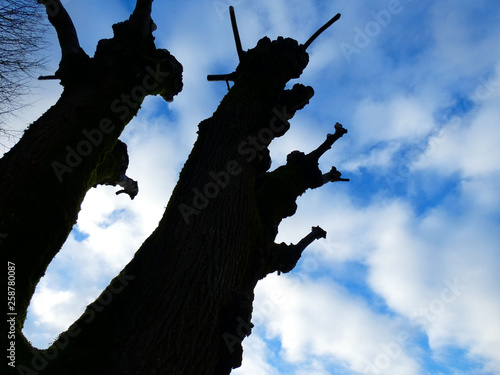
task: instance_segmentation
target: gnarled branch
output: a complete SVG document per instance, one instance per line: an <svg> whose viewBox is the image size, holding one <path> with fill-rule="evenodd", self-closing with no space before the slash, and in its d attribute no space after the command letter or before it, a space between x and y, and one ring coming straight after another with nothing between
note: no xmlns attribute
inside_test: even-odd
<svg viewBox="0 0 500 375"><path fill-rule="evenodd" d="M318 188L328 182L341 181L348 181L345 179L341 178L341 173L334 167L328 173L323 174L318 166L318 160L333 144L338 139L348 131L341 126L338 122L335 126L335 134L327 134L327 139L315 150L306 155L302 152L298 151L293 151L288 155L286 164L269 173L264 174L260 182L257 187L257 203L262 222L266 232L265 236L274 238L278 231L278 227L282 219L291 216L295 213L297 208L296 199L308 189Z"/></svg>
<svg viewBox="0 0 500 375"><path fill-rule="evenodd" d="M103 162L99 166L96 171L99 179L98 183L94 186L101 185L119 186L124 188L115 193L118 194L125 193L129 195L132 200L138 194L138 183L134 180L130 178L125 174L129 164L129 158L127 150L127 145L118 139L116 144L110 152L106 156Z"/></svg>
<svg viewBox="0 0 500 375"><path fill-rule="evenodd" d="M70 75L69 70L72 72L79 69L81 63L89 60L88 56L80 46L76 30L70 17L60 0L38 0L39 3L45 6L49 21L52 24L56 31L61 49L62 55L60 67L54 76L40 77L42 79L48 79L57 78L61 79L61 83L64 85L66 78Z"/></svg>
<svg viewBox="0 0 500 375"><path fill-rule="evenodd" d="M61 48L63 56L72 53L80 53L80 47L75 27L69 15L62 4L60 0L39 0L37 1L45 6L49 21L55 28Z"/></svg>
<svg viewBox="0 0 500 375"><path fill-rule="evenodd" d="M336 141L345 134L347 133L347 129L343 128L341 124L337 122L334 127L336 133L327 135L327 139L315 150L308 154L307 157L314 159L317 161L325 152L329 150Z"/></svg>
<svg viewBox="0 0 500 375"><path fill-rule="evenodd" d="M137 0L135 8L130 18L131 23L132 23L134 28L138 31L141 36L145 38L153 32L156 28L156 26L152 20L151 15L152 8L152 4L153 0Z"/></svg>
<svg viewBox="0 0 500 375"><path fill-rule="evenodd" d="M271 266L271 272L278 271L278 276L281 272L286 273L291 271L296 265L306 247L310 245L315 240L322 238L326 238L326 232L321 227L317 226L318 227L312 227L311 232L296 244L288 245L284 243L278 244L274 244L272 251L274 252L275 258L273 263Z"/></svg>

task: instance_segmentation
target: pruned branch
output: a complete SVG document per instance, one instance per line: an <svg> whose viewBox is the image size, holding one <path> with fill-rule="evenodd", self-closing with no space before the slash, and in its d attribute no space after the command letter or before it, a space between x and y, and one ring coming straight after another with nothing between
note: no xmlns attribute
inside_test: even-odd
<svg viewBox="0 0 500 375"><path fill-rule="evenodd" d="M336 123L335 128L335 134L327 134L327 139L315 150L306 155L302 152L298 151L291 152L287 157L287 163L273 171L264 175L257 187L257 202L263 225L266 229L267 233L266 235L274 238L277 233L279 225L282 219L294 215L297 209L296 199L308 189L314 189L323 185L328 182L341 181L348 181L348 179L341 178L341 174L334 166L328 173L323 174L319 168L318 163L318 159L332 146L334 142L345 134L347 130L343 128L341 124Z"/></svg>
<svg viewBox="0 0 500 375"><path fill-rule="evenodd" d="M136 196L139 190L137 181L133 180L124 174L120 176L120 178L116 183L117 186L119 186L123 187L123 189L116 192L115 194L118 195L124 193L128 195L132 200Z"/></svg>
<svg viewBox="0 0 500 375"><path fill-rule="evenodd" d="M238 56L240 62L243 60L244 56L244 52L242 47L241 40L239 35L239 31L237 25L234 7L230 5L229 10L230 16L235 42L236 47Z"/></svg>
<svg viewBox="0 0 500 375"><path fill-rule="evenodd" d="M81 54L81 48L78 39L76 30L70 17L60 0L38 0L39 3L44 5L50 22L56 30L59 42L62 52L63 58L69 54Z"/></svg>
<svg viewBox="0 0 500 375"><path fill-rule="evenodd" d="M61 49L62 56L59 69L54 76L43 76L39 79L61 79L61 84L64 85L70 80L74 80L76 75L72 74L77 70L82 77L83 66L88 62L89 57L80 46L76 30L71 18L62 4L60 0L38 0L39 3L44 5L50 22L56 31Z"/></svg>
<svg viewBox="0 0 500 375"><path fill-rule="evenodd" d="M230 6L229 9L231 23L237 52L239 61L241 64L244 58L245 54L243 50L240 37L239 32L237 25L235 12L233 6ZM207 75L207 81L225 81L229 90L230 88L229 81L234 81L238 78L239 74L235 71L228 74L217 74Z"/></svg>
<svg viewBox="0 0 500 375"><path fill-rule="evenodd" d="M344 178L341 177L342 174L335 168L337 167L332 167L332 170L331 168L330 172L324 174L323 177L323 184L325 184L329 182L333 182L342 181L347 182L351 180Z"/></svg>
<svg viewBox="0 0 500 375"><path fill-rule="evenodd" d="M317 226L318 227L312 227L311 232L296 244L288 245L284 243L274 245L273 249L276 258L274 266L270 272L278 271L278 276L281 272L286 273L291 271L296 265L306 247L316 240L322 238L326 238L326 232L321 227Z"/></svg>
<svg viewBox="0 0 500 375"><path fill-rule="evenodd" d="M131 23L132 23L134 28L138 31L141 36L145 38L151 34L156 28L156 26L152 20L151 15L152 8L152 4L153 0L137 0L135 8L130 18Z"/></svg>
<svg viewBox="0 0 500 375"><path fill-rule="evenodd" d="M119 186L123 188L123 189L116 192L117 195L124 193L128 194L132 200L138 193L138 182L130 178L125 174L129 164L129 158L126 144L119 140L110 152L106 156L103 162L96 171L99 180L96 185L102 185Z"/></svg>
<svg viewBox="0 0 500 375"><path fill-rule="evenodd" d="M342 14L338 13L324 25L319 29L308 39L304 45L304 49L307 49L317 37L334 23L338 20L340 19L341 15Z"/></svg>
<svg viewBox="0 0 500 375"><path fill-rule="evenodd" d="M334 127L336 133L327 135L327 139L315 150L308 154L307 157L314 158L312 159L318 160L324 153L330 149L335 142L345 134L348 132L340 123L336 123Z"/></svg>

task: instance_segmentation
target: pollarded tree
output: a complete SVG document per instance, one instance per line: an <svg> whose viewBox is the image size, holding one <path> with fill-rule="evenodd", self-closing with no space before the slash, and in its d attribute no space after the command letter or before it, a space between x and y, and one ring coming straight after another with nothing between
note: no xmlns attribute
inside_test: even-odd
<svg viewBox="0 0 500 375"><path fill-rule="evenodd" d="M240 64L232 74L208 78L235 81L213 115L199 124L198 136L158 227L137 251L133 259L77 321L46 350L36 350L23 338L21 331L28 305L36 284L70 232L86 191L97 184L116 184L133 197L137 192L137 184L125 175L128 159L125 145L117 139L124 127L137 112L144 97L159 94L169 100L181 90L181 65L166 51L155 48L152 33L155 27L150 15L152 0L139 0L129 20L113 26L114 38L99 42L95 56L90 59L81 48L71 21L59 0L43 1L51 22L58 32L62 53L60 68L55 75L65 88L57 104L31 126L17 145L0 160L0 172L4 177L0 184L0 231L3 235L2 258L16 267L16 365L19 374L227 374L241 363L241 340L250 334L253 292L257 282L271 272L288 272L294 267L307 245L327 234L316 226L298 244L290 245L273 243L282 219L295 213L297 197L310 188L317 188L328 182L343 180L335 168L324 174L318 169L318 160L346 131L339 123L317 149L307 154L295 151L288 156L286 164L271 172L268 147L272 140L285 134L296 111L304 107L313 95L313 88L298 84L291 89L284 89L290 79L299 77L308 63L307 47L322 29L303 45L289 38L261 39L255 48L243 52L235 31ZM237 30L232 12L233 30ZM325 27L337 20L337 15Z"/></svg>

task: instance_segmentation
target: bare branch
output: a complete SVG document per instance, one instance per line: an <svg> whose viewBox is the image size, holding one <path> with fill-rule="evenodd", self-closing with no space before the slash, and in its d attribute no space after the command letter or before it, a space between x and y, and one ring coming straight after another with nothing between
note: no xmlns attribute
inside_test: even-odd
<svg viewBox="0 0 500 375"><path fill-rule="evenodd" d="M130 178L125 174L129 164L128 148L124 142L118 140L114 148L106 156L106 157L97 170L97 174L100 178L99 184L103 185L118 186L122 187L123 189L116 192L117 195L124 193L128 194L132 200L138 193L138 182Z"/></svg>
<svg viewBox="0 0 500 375"><path fill-rule="evenodd" d="M327 135L327 139L318 148L307 155L309 157L318 160L325 152L329 150L336 141L345 134L348 132L340 123L336 123L334 127L336 133Z"/></svg>
<svg viewBox="0 0 500 375"><path fill-rule="evenodd" d="M244 51L243 51L236 20L235 12L233 6L230 6L229 9L232 27L238 56L240 62L242 62L244 55Z"/></svg>
<svg viewBox="0 0 500 375"><path fill-rule="evenodd" d="M152 33L156 28L156 26L152 20L151 16L152 8L152 4L153 0L137 0L135 8L130 18L130 20L134 27L137 29L141 36L146 37Z"/></svg>
<svg viewBox="0 0 500 375"><path fill-rule="evenodd" d="M276 251L276 260L275 267L278 272L278 276L281 272L288 273L295 267L303 252L312 242L321 238L326 238L326 232L321 227L317 226L318 227L312 227L311 232L296 244L287 245L284 243L274 245L274 251ZM270 271L274 273L274 270Z"/></svg>
<svg viewBox="0 0 500 375"><path fill-rule="evenodd" d="M272 228L269 232L269 236L276 236L278 226L282 219L294 215L297 209L296 199L308 189L314 189L323 185L328 182L343 181L348 181L348 179L341 178L341 174L334 166L329 173L323 174L319 168L318 163L319 157L325 153L332 146L334 142L345 134L347 130L343 128L341 124L335 123L335 134L328 134L327 139L315 150L306 155L302 152L298 151L292 151L287 157L287 163L271 172L265 173L262 177L257 187L257 199L259 211L261 215L261 219L267 228Z"/></svg>
<svg viewBox="0 0 500 375"><path fill-rule="evenodd" d="M43 70L45 60L40 53L47 44L44 39L46 27L44 15L39 6L31 0L2 0L0 4L0 138L7 137L18 138L18 134L14 134L12 130L7 128L4 124L6 115L13 114L25 106L24 100L30 91L32 80L37 70Z"/></svg>
<svg viewBox="0 0 500 375"><path fill-rule="evenodd" d="M337 14L319 29L308 39L304 45L304 49L307 49L317 37L334 23L339 19L340 19L341 15Z"/></svg>
<svg viewBox="0 0 500 375"><path fill-rule="evenodd" d="M72 21L69 15L62 4L60 0L38 0L39 3L45 6L49 21L55 27L62 52L63 60L69 54L80 54L82 51L78 39L76 30Z"/></svg>
<svg viewBox="0 0 500 375"><path fill-rule="evenodd" d="M342 181L347 182L351 180L349 179L343 178L341 177L342 173L338 171L336 167L332 167L332 169L327 173L323 174L322 179L322 183L323 185L329 182L335 182Z"/></svg>

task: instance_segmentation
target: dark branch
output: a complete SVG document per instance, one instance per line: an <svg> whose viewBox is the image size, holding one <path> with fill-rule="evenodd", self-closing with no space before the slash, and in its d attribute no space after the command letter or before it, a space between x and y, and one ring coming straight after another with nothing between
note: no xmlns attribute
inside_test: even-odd
<svg viewBox="0 0 500 375"><path fill-rule="evenodd" d="M207 75L207 80L210 81L234 81L237 77L236 72L231 72L233 73L225 74L217 74Z"/></svg>
<svg viewBox="0 0 500 375"><path fill-rule="evenodd" d="M336 133L327 135L327 139L318 148L307 155L307 157L310 157L316 160L318 160L325 152L329 150L336 141L345 134L348 132L340 123L336 123L334 127Z"/></svg>
<svg viewBox="0 0 500 375"><path fill-rule="evenodd" d="M318 159L322 155L332 146L334 142L348 132L338 122L335 126L336 132L328 135L326 141L315 150L308 154L298 151L291 152L287 157L287 161L286 165L281 166L273 171L263 175L257 186L257 201L261 219L268 231L267 235L275 237L277 233L279 224L283 218L291 216L295 213L297 208L296 199L308 189L314 189L324 185L326 182L345 181L349 180L341 178L341 174L334 166L328 173L323 174L318 166Z"/></svg>
<svg viewBox="0 0 500 375"><path fill-rule="evenodd" d="M338 13L324 25L319 29L308 39L304 45L304 49L307 49L317 37L341 17L340 13Z"/></svg>
<svg viewBox="0 0 500 375"><path fill-rule="evenodd" d="M234 8L233 6L230 6L229 9L232 27L238 56L240 62L242 62L244 55L244 51L243 51L241 42L237 25L235 13Z"/></svg>
<svg viewBox="0 0 500 375"><path fill-rule="evenodd" d="M240 65L243 61L245 56L245 52L242 47L241 40L239 35L234 8L233 6L230 6L229 9L230 16L233 33L234 38ZM226 81L227 85L230 90L229 81L233 81L233 82L237 79L239 74L236 71L228 74L222 74L208 75L207 78L208 81Z"/></svg>
<svg viewBox="0 0 500 375"><path fill-rule="evenodd" d="M39 75L38 80L55 80L59 79L59 77L55 75L50 75L46 76L40 76Z"/></svg>
<svg viewBox="0 0 500 375"><path fill-rule="evenodd" d="M63 57L69 54L81 54L81 49L78 39L76 30L72 21L69 15L62 4L60 0L38 0L39 3L44 5L50 22L56 30Z"/></svg>
<svg viewBox="0 0 500 375"><path fill-rule="evenodd" d="M280 97L279 102L280 106L284 107L292 118L296 111L302 109L308 104L310 99L314 96L314 89L310 86L306 86L302 84L296 84L290 89L283 90L283 91Z"/></svg>
<svg viewBox="0 0 500 375"><path fill-rule="evenodd" d="M125 193L129 195L132 200L138 194L138 183L134 180L130 178L125 174L129 164L129 158L126 144L119 139L114 147L106 156L103 162L101 163L96 171L98 177L98 181L95 187L99 184L103 185L118 186L122 187L123 189L116 192L117 196L119 194Z"/></svg>
<svg viewBox="0 0 500 375"><path fill-rule="evenodd" d="M326 234L328 233L318 226L316 227L312 227L311 232L301 240L295 245L294 246L294 251L302 253L305 249L308 246L315 240L317 240L321 238L326 238Z"/></svg>
<svg viewBox="0 0 500 375"><path fill-rule="evenodd" d="M48 76L38 78L40 79L60 79L63 86L66 86L69 82L73 82L79 79L86 79L84 73L87 69L87 65L89 60L88 56L80 46L76 30L70 16L65 9L60 0L38 0L38 2L44 5L50 22L56 31L61 49L62 56L59 68L54 76Z"/></svg>
<svg viewBox="0 0 500 375"><path fill-rule="evenodd" d="M136 6L130 18L131 23L132 23L134 28L138 31L141 36L145 38L151 34L156 28L156 26L152 20L151 16L152 8L152 4L153 0L137 0Z"/></svg>
<svg viewBox="0 0 500 375"><path fill-rule="evenodd" d="M119 186L123 187L123 189L116 192L115 194L118 195L124 193L128 194L131 199L133 199L137 195L139 190L137 181L134 180L130 178L124 174L122 174L119 179L119 180L115 182L117 186Z"/></svg>
<svg viewBox="0 0 500 375"><path fill-rule="evenodd" d="M323 181L322 182L323 185L329 182L333 182L342 181L348 182L349 180L350 179L342 178L341 176L342 174L335 168L337 167L332 167L332 169L327 173L322 176Z"/></svg>
<svg viewBox="0 0 500 375"><path fill-rule="evenodd" d="M318 226L312 228L311 232L296 244L294 245L287 245L284 243L274 245L274 251L276 251L276 262L275 266L279 275L281 272L285 273L290 272L296 265L306 247L310 245L313 241L322 238L326 238L326 232Z"/></svg>

